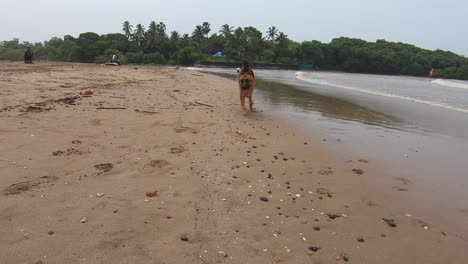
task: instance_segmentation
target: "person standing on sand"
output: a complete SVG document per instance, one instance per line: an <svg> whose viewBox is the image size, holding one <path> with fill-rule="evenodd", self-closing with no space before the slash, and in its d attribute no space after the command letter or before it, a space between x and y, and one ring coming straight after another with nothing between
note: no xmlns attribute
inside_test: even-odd
<svg viewBox="0 0 468 264"><path fill-rule="evenodd" d="M33 62L32 63L33 57L33 53L30 47L28 47L27 50L24 55L24 62L27 64L32 64Z"/></svg>

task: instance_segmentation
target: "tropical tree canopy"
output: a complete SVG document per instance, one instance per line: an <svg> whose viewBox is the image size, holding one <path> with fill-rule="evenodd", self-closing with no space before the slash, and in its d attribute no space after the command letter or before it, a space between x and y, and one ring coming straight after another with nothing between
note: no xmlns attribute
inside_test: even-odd
<svg viewBox="0 0 468 264"><path fill-rule="evenodd" d="M255 63L283 64L292 65L306 64L323 69L365 73L398 74L421 76L427 76L430 70L434 69L434 77L468 79L468 59L452 52L440 50L431 51L408 44L383 40L372 42L359 39L343 37L335 38L329 44L314 40L298 42L292 40L275 26L270 26L264 33L253 26L235 27L225 23L218 31L213 31L210 23L206 22L196 25L190 34L182 34L176 31L168 32L164 22L151 21L147 27L141 24L134 26L128 21L123 21L122 26L122 33L113 33L101 35L91 32L82 33L76 37L67 34L62 38L53 38L47 41L37 43L21 42L17 39L0 42L0 60L21 60L27 47L33 48L35 58L44 60L78 62L103 62L116 53L120 58L121 62L153 64L192 64L198 61L219 62L241 62L246 60ZM224 54L213 58L212 54Z"/></svg>

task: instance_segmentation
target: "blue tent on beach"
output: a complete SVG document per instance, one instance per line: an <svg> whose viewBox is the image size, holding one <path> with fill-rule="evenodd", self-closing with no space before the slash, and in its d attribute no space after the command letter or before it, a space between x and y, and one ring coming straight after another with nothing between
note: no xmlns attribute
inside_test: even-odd
<svg viewBox="0 0 468 264"><path fill-rule="evenodd" d="M225 57L225 55L223 55L221 51L218 52L212 55L212 57Z"/></svg>

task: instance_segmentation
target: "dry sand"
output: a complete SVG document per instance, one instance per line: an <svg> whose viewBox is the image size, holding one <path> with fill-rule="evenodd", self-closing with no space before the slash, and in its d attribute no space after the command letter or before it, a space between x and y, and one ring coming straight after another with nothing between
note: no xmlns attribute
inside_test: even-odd
<svg viewBox="0 0 468 264"><path fill-rule="evenodd" d="M406 215L401 211L389 211L384 198L371 194L373 187L366 185L366 177L378 177L378 170L365 160L341 161L335 159L319 146L319 138L311 140L286 121L272 118L261 111L242 117L236 84L231 81L191 71L154 67L129 66L113 67L85 64L48 63L42 62L32 65L0 61L0 263L312 263L467 263L467 241L456 234L447 233L427 221ZM92 89L95 95L87 97L79 96L79 90ZM402 179L400 188L409 183ZM395 221L396 227L390 226L391 219Z"/></svg>

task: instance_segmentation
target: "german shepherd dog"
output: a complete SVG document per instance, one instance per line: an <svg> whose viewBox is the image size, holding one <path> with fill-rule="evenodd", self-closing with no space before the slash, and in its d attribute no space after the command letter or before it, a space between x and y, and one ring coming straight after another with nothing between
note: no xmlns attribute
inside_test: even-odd
<svg viewBox="0 0 468 264"><path fill-rule="evenodd" d="M253 71L248 62L244 62L241 69L239 74L238 81L240 92L240 97L241 105L243 109L243 114L247 116L247 111L245 105L245 98L248 97L249 101L250 111L254 113L252 96L255 84L255 77Z"/></svg>

